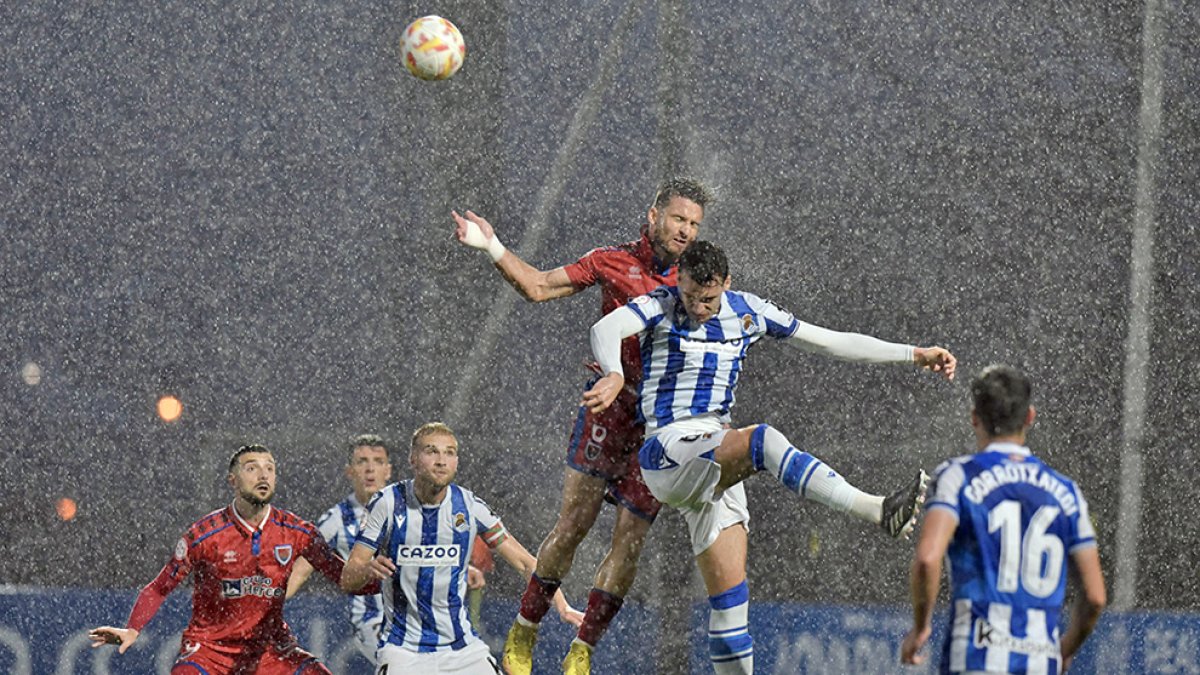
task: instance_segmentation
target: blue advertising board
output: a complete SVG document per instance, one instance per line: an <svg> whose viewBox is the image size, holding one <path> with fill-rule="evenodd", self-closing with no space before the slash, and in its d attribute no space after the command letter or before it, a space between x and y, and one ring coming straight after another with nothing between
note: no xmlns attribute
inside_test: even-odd
<svg viewBox="0 0 1200 675"><path fill-rule="evenodd" d="M182 591L171 595L129 653L117 656L115 648L91 649L86 634L93 625L122 625L134 599L134 592L75 589L9 589L0 591L0 672L16 675L49 675L129 673L151 675L170 671L190 609L190 595ZM925 667L903 669L898 665L899 643L908 626L909 616L906 608L817 606L785 603L760 603L751 605L750 620L755 643L755 670L759 673L934 673L943 629L936 624L931 659ZM1074 673L1200 673L1200 615L1144 612L1118 614L1107 613L1074 663ZM335 674L356 675L372 672L351 641L342 597L304 593L288 603L284 613L305 648L319 655ZM609 632L593 663L595 673L654 673L661 627L652 609L629 602ZM538 646L535 672L556 672L574 632L552 615L545 620ZM497 655L516 608L515 600L487 599L483 604L481 633ZM710 673L706 640L707 607L698 603L689 628L691 673Z"/></svg>

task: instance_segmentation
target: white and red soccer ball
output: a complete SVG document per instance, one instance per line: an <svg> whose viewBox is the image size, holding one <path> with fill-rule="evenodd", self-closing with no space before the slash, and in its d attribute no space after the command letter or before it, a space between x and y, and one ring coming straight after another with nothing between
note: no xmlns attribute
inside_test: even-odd
<svg viewBox="0 0 1200 675"><path fill-rule="evenodd" d="M466 52L465 44L459 29L451 22L435 14L417 19L407 26L401 39L401 54L406 68L413 75L424 80L444 80L454 75L461 68Z"/></svg>

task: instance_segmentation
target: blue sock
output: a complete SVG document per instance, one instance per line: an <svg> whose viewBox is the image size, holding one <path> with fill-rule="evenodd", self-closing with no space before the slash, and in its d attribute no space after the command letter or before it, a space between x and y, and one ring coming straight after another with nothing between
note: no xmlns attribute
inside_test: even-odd
<svg viewBox="0 0 1200 675"><path fill-rule="evenodd" d="M757 470L769 472L789 489L806 498L828 506L840 512L849 513L872 522L879 522L882 498L865 493L848 483L842 476L816 457L793 447L784 435L769 425L764 424L758 426L752 434L750 450L752 462Z"/></svg>

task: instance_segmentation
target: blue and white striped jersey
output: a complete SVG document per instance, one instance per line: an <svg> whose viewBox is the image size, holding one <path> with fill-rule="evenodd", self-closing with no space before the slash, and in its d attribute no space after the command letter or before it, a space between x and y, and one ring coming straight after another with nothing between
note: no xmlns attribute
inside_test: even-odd
<svg viewBox="0 0 1200 675"><path fill-rule="evenodd" d="M678 420L708 414L717 416L720 422L729 422L734 392L748 348L765 335L777 338L789 338L800 324L792 314L753 294L735 291L725 291L717 314L701 325L693 327L679 296L678 288L664 286L627 304L642 320L646 329L641 335L643 377L640 387L639 422L645 422L648 433Z"/></svg>
<svg viewBox="0 0 1200 675"><path fill-rule="evenodd" d="M1009 443L993 443L978 453L951 459L938 467L926 509L948 509L959 521L947 552L951 581L950 630L943 650L941 672L984 671L1010 673L1057 673L1061 671L1058 620L1065 596L1068 556L1077 550L1097 545L1086 501L1074 482L1042 463L1025 447Z"/></svg>
<svg viewBox="0 0 1200 675"><path fill-rule="evenodd" d="M321 534L329 544L344 560L348 558L366 516L366 510L353 493L323 514L317 522L317 526ZM350 623L365 634L373 633L381 618L382 600L380 595L350 595Z"/></svg>
<svg viewBox="0 0 1200 675"><path fill-rule="evenodd" d="M429 506L418 503L411 479L389 485L374 496L367 507L368 515L356 542L389 556L397 566L396 572L382 584L385 621L381 638L384 642L417 652L457 650L480 639L469 621L467 604L464 600L467 589L467 568L477 534L492 548L502 542L507 533L499 517L472 492L455 484L450 485L441 504Z"/></svg>

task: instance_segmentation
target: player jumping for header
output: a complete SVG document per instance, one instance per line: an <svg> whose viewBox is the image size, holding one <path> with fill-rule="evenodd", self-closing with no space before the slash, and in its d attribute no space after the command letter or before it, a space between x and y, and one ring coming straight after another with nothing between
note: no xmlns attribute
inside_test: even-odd
<svg viewBox="0 0 1200 675"><path fill-rule="evenodd" d="M912 530L928 477L918 470L913 481L885 498L861 492L816 457L793 446L779 431L765 424L736 429L727 428L738 378L749 346L765 335L780 339L804 349L843 360L914 364L952 378L957 364L951 352L939 347L922 348L885 342L869 336L837 332L798 321L791 314L754 295L731 290L727 256L712 243L698 241L681 256L678 287L662 287L608 314L591 328L592 349L605 374L583 397L582 403L595 413L604 410L624 388L620 354L621 339L639 334L644 358L639 410L648 434L638 454L645 483L659 501L679 509L688 523L694 554L710 599L709 644L711 660L717 673L752 673L753 648L747 622L746 552L749 515L742 481L757 472L768 471L792 491L834 509L880 525L891 537L905 536Z"/></svg>

